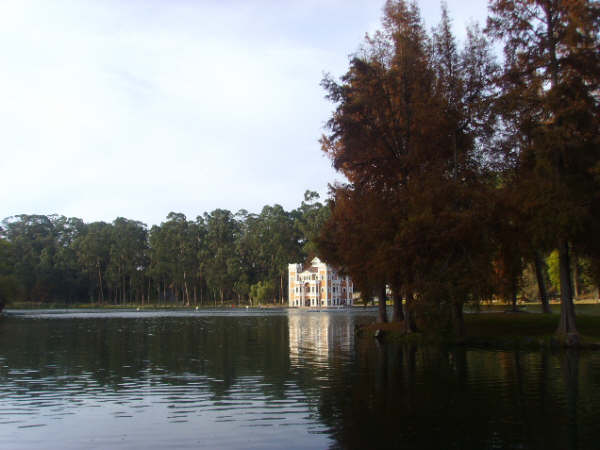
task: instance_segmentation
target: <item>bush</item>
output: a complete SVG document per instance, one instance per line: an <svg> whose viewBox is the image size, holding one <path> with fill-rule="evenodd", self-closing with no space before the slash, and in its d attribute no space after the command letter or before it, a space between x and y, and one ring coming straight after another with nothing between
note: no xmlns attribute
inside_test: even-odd
<svg viewBox="0 0 600 450"><path fill-rule="evenodd" d="M261 302L274 299L275 295L275 287L273 281L260 281L250 287L250 298L255 302Z"/></svg>

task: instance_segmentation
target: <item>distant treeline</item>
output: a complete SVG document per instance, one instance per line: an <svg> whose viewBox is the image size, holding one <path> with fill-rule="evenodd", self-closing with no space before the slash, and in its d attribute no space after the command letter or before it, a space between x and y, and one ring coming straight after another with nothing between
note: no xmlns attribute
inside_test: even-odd
<svg viewBox="0 0 600 450"><path fill-rule="evenodd" d="M287 285L287 263L302 260L315 252L313 240L321 225L329 216L329 206L318 202L318 193L307 191L299 208L287 212L279 205L265 206L258 215L242 210L235 213L220 208L189 221L182 213L170 213L164 222L149 229L144 223L120 217L111 223L101 222L85 223L82 219L57 215L19 215L3 219L0 231L0 302L16 301L117 304L150 302L196 305L233 300L238 302L259 301L282 301Z"/></svg>

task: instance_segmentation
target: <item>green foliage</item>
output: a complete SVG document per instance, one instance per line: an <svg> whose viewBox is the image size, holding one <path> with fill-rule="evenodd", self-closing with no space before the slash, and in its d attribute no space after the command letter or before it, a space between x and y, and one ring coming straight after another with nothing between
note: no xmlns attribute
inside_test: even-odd
<svg viewBox="0 0 600 450"><path fill-rule="evenodd" d="M7 305L9 305L15 298L17 294L17 288L18 290L17 282L14 276L8 275L0 275L0 311Z"/></svg>
<svg viewBox="0 0 600 450"><path fill-rule="evenodd" d="M546 262L548 275L551 285L555 291L560 292L560 283L559 260L559 254L558 250L553 250L550 254L546 259Z"/></svg>
<svg viewBox="0 0 600 450"><path fill-rule="evenodd" d="M317 239L322 226L328 219L331 213L329 206L319 202L319 193L307 190L304 195L304 200L299 209L294 212L296 217L296 222L299 235L303 237L300 241L304 255L309 259L319 254L318 248L316 244Z"/></svg>
<svg viewBox="0 0 600 450"><path fill-rule="evenodd" d="M274 298L275 292L275 288L273 282L269 280L270 281L260 281L257 283L250 286L250 297L253 301L258 302L262 302L270 300Z"/></svg>
<svg viewBox="0 0 600 450"><path fill-rule="evenodd" d="M279 205L265 206L258 215L242 210L235 214L221 208L190 220L183 213L170 212L164 222L148 229L144 223L120 217L111 223L97 222L86 224L80 219L60 216L22 215L5 219L0 230L0 275L3 281L5 295L18 301L76 303L90 301L102 304L127 304L153 301L165 304L200 304L207 301L236 300L243 303L249 299L251 286L261 282L262 301L282 300L287 289L287 264L305 259L321 224L329 209L317 201L318 194L308 191L300 208L288 212Z"/></svg>

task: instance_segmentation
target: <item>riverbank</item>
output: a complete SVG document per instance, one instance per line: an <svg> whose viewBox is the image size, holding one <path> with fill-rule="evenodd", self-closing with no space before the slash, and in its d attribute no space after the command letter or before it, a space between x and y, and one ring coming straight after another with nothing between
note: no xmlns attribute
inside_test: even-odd
<svg viewBox="0 0 600 450"><path fill-rule="evenodd" d="M58 303L36 302L13 302L6 306L6 309L17 310L50 309L72 309L76 310L81 309L131 310L171 310L175 309L180 310L211 309L244 309L247 307L251 308L268 309L274 308L278 309L287 307L287 305L282 305L270 303L266 304L249 305L241 304L237 305L233 303L206 303L202 305L191 305L168 303L148 303L144 304L134 303L117 304L87 303Z"/></svg>
<svg viewBox="0 0 600 450"><path fill-rule="evenodd" d="M425 343L442 343L456 345L464 345L482 347L507 348L523 348L560 347L565 345L555 334L559 320L559 314L552 314L493 312L465 314L465 333L463 337L448 336L431 333L422 333L404 334L403 323L374 323L358 329L357 333L362 338L372 338L377 334L382 341ZM577 328L581 336L579 347L590 349L600 349L600 316L586 313L577 316Z"/></svg>

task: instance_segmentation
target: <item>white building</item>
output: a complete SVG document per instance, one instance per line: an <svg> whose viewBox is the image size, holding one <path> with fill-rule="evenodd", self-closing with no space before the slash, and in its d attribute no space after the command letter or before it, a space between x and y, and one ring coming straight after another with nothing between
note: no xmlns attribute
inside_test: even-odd
<svg viewBox="0 0 600 450"><path fill-rule="evenodd" d="M315 257L311 262L310 266L305 268L300 264L289 264L288 268L289 290L288 298L290 307L321 307L344 306L352 306L353 292L353 285L351 279L347 276L342 276L333 268Z"/></svg>

